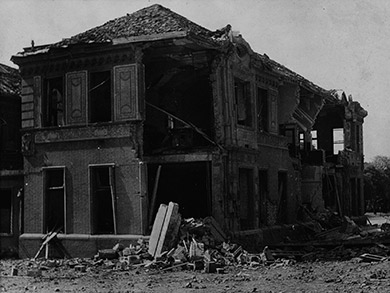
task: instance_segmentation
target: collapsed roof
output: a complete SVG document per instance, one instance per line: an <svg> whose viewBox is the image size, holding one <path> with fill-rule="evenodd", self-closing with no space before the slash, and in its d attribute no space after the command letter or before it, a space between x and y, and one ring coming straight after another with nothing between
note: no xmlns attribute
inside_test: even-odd
<svg viewBox="0 0 390 293"><path fill-rule="evenodd" d="M98 44L113 45L127 43L147 42L166 39L170 39L187 38L209 49L224 50L238 39L246 43L241 36L232 37L230 24L221 30L211 31L164 7L158 4L155 4L132 13L109 21L102 25L93 28L53 44L24 48L24 50L11 58L14 62L21 58L27 57L33 55L49 53L53 50L65 49L77 45L87 45ZM261 62L266 70L276 75L282 80L288 81L296 83L314 93L324 97L331 98L331 92L322 88L277 62L271 59L265 54L264 55L255 53L250 49L251 57Z"/></svg>
<svg viewBox="0 0 390 293"><path fill-rule="evenodd" d="M0 64L0 94L3 95L19 95L20 93L21 79L18 70L16 69L3 64Z"/></svg>

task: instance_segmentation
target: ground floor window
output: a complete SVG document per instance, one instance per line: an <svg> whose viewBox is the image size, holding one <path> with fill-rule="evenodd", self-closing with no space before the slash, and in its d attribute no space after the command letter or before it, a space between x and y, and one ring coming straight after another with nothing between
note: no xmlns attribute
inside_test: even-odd
<svg viewBox="0 0 390 293"><path fill-rule="evenodd" d="M265 224L266 224L267 219L266 210L266 204L268 196L268 172L269 171L260 169L258 172L259 184L259 205L258 203L259 208L258 209L259 213L258 217L259 223L258 222L259 226L260 227Z"/></svg>
<svg viewBox="0 0 390 293"><path fill-rule="evenodd" d="M0 234L11 234L12 232L12 189L7 189L3 188L5 189L0 189Z"/></svg>
<svg viewBox="0 0 390 293"><path fill-rule="evenodd" d="M114 192L114 164L108 165L98 165L90 166L90 184L91 206L91 226L92 234L117 234L116 221L115 195Z"/></svg>
<svg viewBox="0 0 390 293"><path fill-rule="evenodd" d="M253 228L254 222L254 200L253 171L252 169L240 168L239 171L239 188L238 195L239 193L240 211L240 224L242 230L249 229Z"/></svg>
<svg viewBox="0 0 390 293"><path fill-rule="evenodd" d="M278 222L281 223L286 223L287 219L287 212L286 212L288 207L287 204L287 172L285 171L279 171L278 174L278 196L279 200L278 209Z"/></svg>
<svg viewBox="0 0 390 293"><path fill-rule="evenodd" d="M51 167L44 169L45 193L44 206L45 204L44 213L44 232L46 233L54 231L60 231L66 234L66 204L65 171L65 167Z"/></svg>

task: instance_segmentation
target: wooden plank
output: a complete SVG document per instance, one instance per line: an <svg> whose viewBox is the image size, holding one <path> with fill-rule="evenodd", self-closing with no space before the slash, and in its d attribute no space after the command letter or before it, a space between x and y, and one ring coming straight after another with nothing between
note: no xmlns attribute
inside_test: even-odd
<svg viewBox="0 0 390 293"><path fill-rule="evenodd" d="M168 251L172 248L178 232L180 225L181 221L181 217L179 213L179 205L176 203L170 202L167 211L163 226L162 227L160 238L158 243L156 252L156 256L160 256L163 252Z"/></svg>
<svg viewBox="0 0 390 293"><path fill-rule="evenodd" d="M156 198L157 194L157 190L160 176L161 170L162 165L159 165L157 171L155 179L153 191L152 196L151 203L149 211L149 218L148 223L151 223L152 221L153 214L155 207Z"/></svg>
<svg viewBox="0 0 390 293"><path fill-rule="evenodd" d="M155 256L156 254L158 243L160 239L161 233L162 228L164 223L167 211L167 205L163 204L161 204L157 213L155 219L149 241L149 247L148 251L150 255Z"/></svg>
<svg viewBox="0 0 390 293"><path fill-rule="evenodd" d="M46 245L47 244L54 238L58 235L58 232L52 232L48 234L45 237L45 239L38 251L34 257L34 260L38 257L41 252Z"/></svg>

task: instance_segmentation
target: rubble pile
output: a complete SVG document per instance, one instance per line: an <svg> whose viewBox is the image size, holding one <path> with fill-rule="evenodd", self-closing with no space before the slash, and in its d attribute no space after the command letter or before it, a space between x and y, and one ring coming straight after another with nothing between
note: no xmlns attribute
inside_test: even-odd
<svg viewBox="0 0 390 293"><path fill-rule="evenodd" d="M167 271L187 270L223 274L231 267L247 267L253 269L262 266L283 266L293 264L297 261L309 261L346 260L355 259L360 262L378 262L388 260L390 255L390 247L386 245L390 239L390 232L389 225L385 225L381 228L375 225L368 225L360 226L348 217L336 218L331 214L313 217L313 222L308 224L300 223L300 226L312 232L312 240L298 243L289 238L283 243L262 248L260 253L250 253L237 243L232 242L213 218L209 217L202 219L182 219L178 211L178 205L173 202L168 205L160 205L149 241L140 238L137 243L126 246L119 242L111 248L98 250L97 254L91 259L83 259L77 258L52 260L48 259L34 259L24 263L24 267L18 266L12 268L11 275L17 275L20 271L27 276L40 277L45 270L61 270L70 269L77 274L110 270L123 271L140 268L148 270ZM301 233L303 229L295 229Z"/></svg>

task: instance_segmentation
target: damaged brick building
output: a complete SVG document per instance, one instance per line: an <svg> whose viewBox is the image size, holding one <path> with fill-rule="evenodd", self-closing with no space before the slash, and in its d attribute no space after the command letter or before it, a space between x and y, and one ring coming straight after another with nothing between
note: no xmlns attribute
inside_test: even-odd
<svg viewBox="0 0 390 293"><path fill-rule="evenodd" d="M0 63L0 256L10 256L17 255L18 251L18 240L22 227L22 198L21 190L23 186L23 158L20 149L20 124L21 102L20 91L21 79L17 70Z"/></svg>
<svg viewBox="0 0 390 293"><path fill-rule="evenodd" d="M93 255L97 249L119 241L132 241L149 233L159 203L178 202L183 217L197 217L213 216L223 228L229 231L255 230L267 226L295 222L301 204L309 204L314 209L333 207L348 215L362 212L362 123L366 113L357 103L338 96L336 92L323 89L264 55L255 53L244 39L229 26L213 32L198 25L160 5L153 5L54 44L29 47L11 58L19 66L23 80L22 95L22 132L25 180L25 231L19 240L27 249L21 252L22 256L31 256L38 250L43 235L52 230L61 231L59 239L72 256ZM340 153L334 154L334 129L342 129L344 140ZM344 200L344 191L353 181L355 186ZM337 117L333 125L327 123L328 117Z"/></svg>

